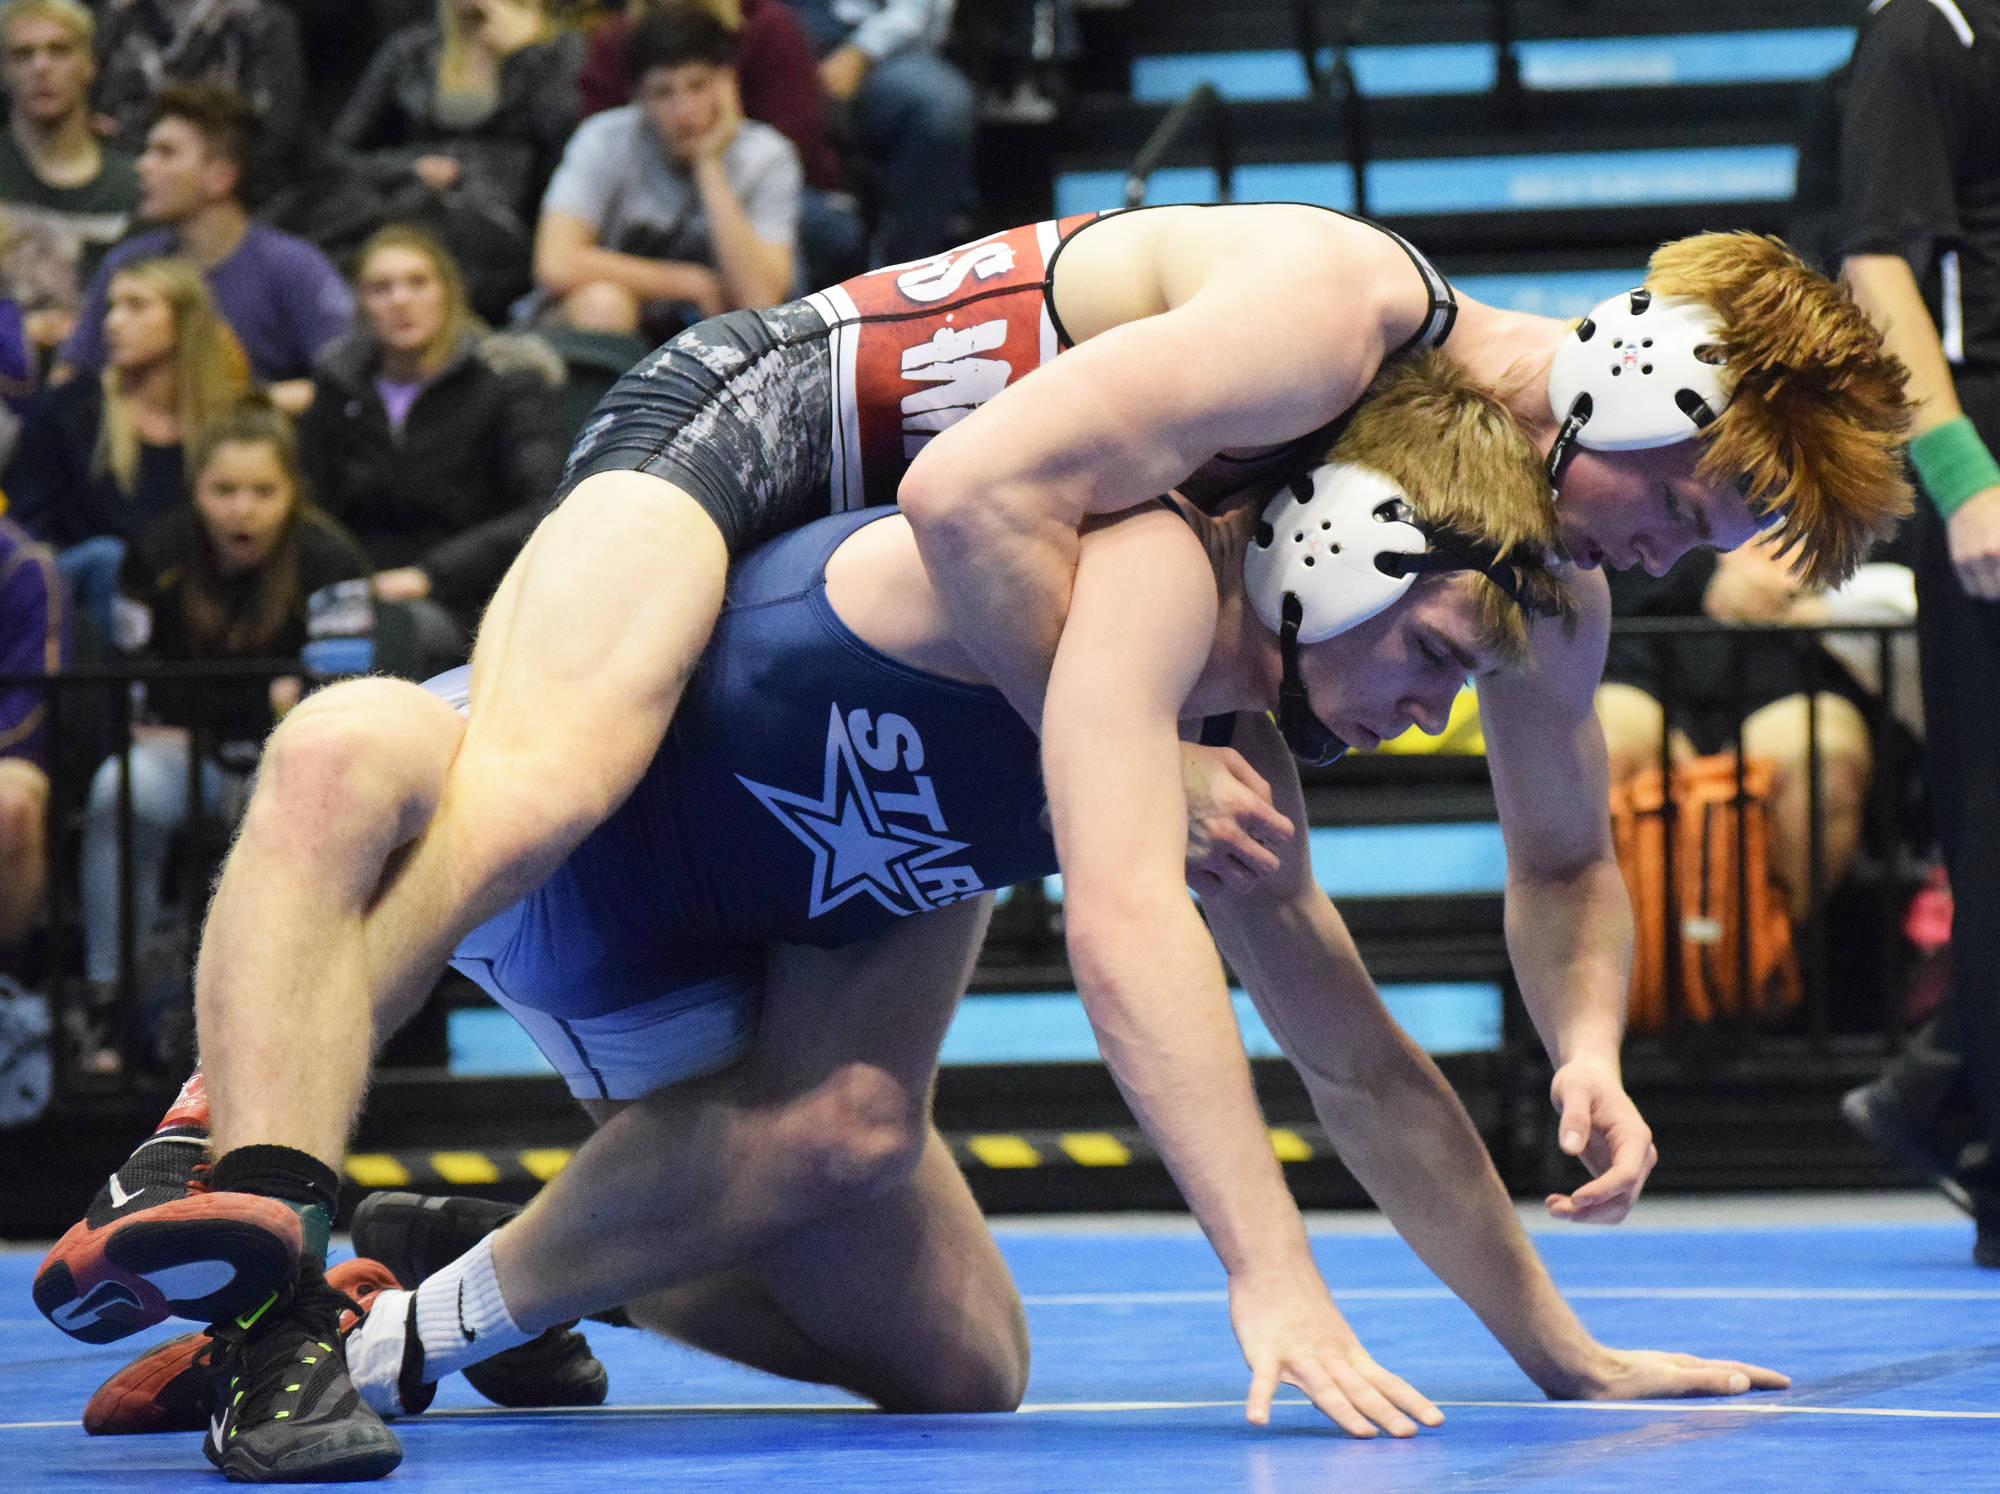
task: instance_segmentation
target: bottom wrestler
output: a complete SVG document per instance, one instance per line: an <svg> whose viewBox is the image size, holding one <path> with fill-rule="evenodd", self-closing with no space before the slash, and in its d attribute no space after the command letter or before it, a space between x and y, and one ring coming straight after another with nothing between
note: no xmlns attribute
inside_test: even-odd
<svg viewBox="0 0 2000 1494"><path fill-rule="evenodd" d="M633 796L535 893L467 937L455 961L517 1016L600 1125L530 1208L409 1293L382 1293L346 1347L366 1402L387 1416L423 1410L438 1379L585 1313L626 1305L635 1322L766 1371L842 1386L899 1411L1002 1410L1019 1403L1029 1360L1019 1300L990 1234L928 1114L936 1054L977 952L989 890L1057 870L1068 807L1046 811L1037 740L959 648L900 515L873 511L825 519L767 545L737 566L721 622L664 744ZM1506 419L1443 422L1454 439L1399 444L1381 472L1369 435L1413 410L1489 403L1428 363L1396 375L1314 477L1266 509L1209 520L1171 501L1131 511L1085 537L1072 616L1166 585L1195 620L1173 638L1135 641L1185 658L1179 717L1233 743L1296 823L1305 806L1272 706L1294 739L1439 726L1464 678L1527 663L1528 615L1563 611L1568 595L1537 559L1553 528L1534 453ZM1389 1018L1295 837L1271 876L1208 889L1205 906L1218 943L1306 1080L1323 1125L1394 1223L1552 1397L1724 1394L1786 1380L1743 1363L1604 1348L1567 1309L1531 1249L1471 1123L1436 1068ZM1442 1418L1429 1400L1371 1359L1317 1283L1325 1318L1314 1360L1280 1363L1247 1338L1253 1420L1287 1379L1349 1433L1407 1435ZM246 1458L285 1376L245 1388L223 1327L210 1455ZM1182 1124L1203 1098L1128 1092L1143 1123ZM441 737L457 728L449 675L422 697ZM1108 1056L1125 1037L1092 1003L1095 975L1079 961L1078 980ZM358 1467L390 1434L349 1417ZM1232 1272L1232 1306L1261 1286ZM1177 1178L1200 1214L1203 1179Z"/></svg>

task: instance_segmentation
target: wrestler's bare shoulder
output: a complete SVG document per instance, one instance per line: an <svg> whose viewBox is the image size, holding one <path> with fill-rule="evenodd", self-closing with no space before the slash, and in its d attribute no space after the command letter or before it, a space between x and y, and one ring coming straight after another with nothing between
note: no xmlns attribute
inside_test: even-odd
<svg viewBox="0 0 2000 1494"><path fill-rule="evenodd" d="M1109 215L1079 233L1058 258L1054 288L1058 310L1072 337L1080 342L1116 325L1182 306L1203 290L1242 290L1287 320L1312 319L1321 308L1348 320L1358 312L1379 313L1391 345L1419 326L1428 309L1423 287L1407 253L1392 237L1371 224L1307 204L1266 203L1154 208Z"/></svg>

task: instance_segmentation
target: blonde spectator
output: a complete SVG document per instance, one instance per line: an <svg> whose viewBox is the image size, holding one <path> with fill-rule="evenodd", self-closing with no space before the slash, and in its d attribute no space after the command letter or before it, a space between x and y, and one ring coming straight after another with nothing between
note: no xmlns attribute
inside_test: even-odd
<svg viewBox="0 0 2000 1494"><path fill-rule="evenodd" d="M435 20L399 29L381 45L332 129L327 151L334 163L388 194L415 183L490 215L489 232L510 233L518 243L515 293L527 288L527 236L537 202L576 119L576 80L585 47L580 33L556 25L539 0L438 0ZM471 247L453 242L463 260Z"/></svg>
<svg viewBox="0 0 2000 1494"><path fill-rule="evenodd" d="M108 636L112 589L126 542L183 497L182 444L190 433L243 397L250 385L247 361L238 340L221 318L200 271L184 259L150 259L124 266L111 276L103 332L105 363L101 376L75 379L46 395L25 427L18 450L3 479L13 516L36 536L59 548L59 562L79 611Z"/></svg>
<svg viewBox="0 0 2000 1494"><path fill-rule="evenodd" d="M356 280L361 313L353 331L330 347L315 370L321 395L300 422L303 467L319 502L355 535L371 557L377 597L401 615L384 619L384 638L406 621L409 641L383 663L394 671L429 674L463 660L479 613L556 490L566 446L552 385L563 373L553 351L532 335L491 335L473 314L454 258L435 237L419 229L394 224L371 237L358 258Z"/></svg>

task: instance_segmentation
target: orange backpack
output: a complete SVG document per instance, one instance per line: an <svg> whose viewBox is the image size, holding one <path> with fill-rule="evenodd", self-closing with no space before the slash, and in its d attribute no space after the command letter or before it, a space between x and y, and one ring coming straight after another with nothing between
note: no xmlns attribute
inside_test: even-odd
<svg viewBox="0 0 2000 1494"><path fill-rule="evenodd" d="M1679 990L1668 992L1667 811L1659 769L1647 769L1611 791L1611 818L1617 859L1632 900L1637 927L1628 1023L1635 1034L1657 1033L1667 1027L1670 1015L1701 1024L1721 1018L1753 1021L1797 1005L1801 998L1799 971L1784 897L1771 880L1769 864L1770 802L1776 770L1768 759L1748 757L1743 766L1740 842L1745 874L1741 896L1738 884L1739 824L1735 757L1721 753L1678 765L1673 771L1673 918L1679 937ZM1747 928L1749 989L1744 991L1739 943Z"/></svg>

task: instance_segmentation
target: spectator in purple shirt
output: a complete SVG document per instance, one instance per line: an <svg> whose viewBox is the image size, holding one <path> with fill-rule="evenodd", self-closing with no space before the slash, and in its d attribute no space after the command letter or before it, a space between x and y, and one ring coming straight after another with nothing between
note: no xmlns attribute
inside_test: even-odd
<svg viewBox="0 0 2000 1494"><path fill-rule="evenodd" d="M352 325L352 294L333 265L311 244L251 220L237 193L255 132L255 116L241 96L218 85L202 83L163 87L139 164L139 218L162 226L129 239L110 252L88 289L77 329L62 349L61 364L70 374L94 373L103 362L102 326L110 277L125 263L178 254L201 267L224 317L247 353L253 373L280 407L296 412L311 401L310 369L318 352Z"/></svg>
<svg viewBox="0 0 2000 1494"><path fill-rule="evenodd" d="M17 943L28 933L40 912L46 876L46 815L49 792L47 723L48 709L43 691L32 687L0 688L0 948ZM62 668L67 650L63 589L51 554L15 524L0 518L0 673L53 673Z"/></svg>

